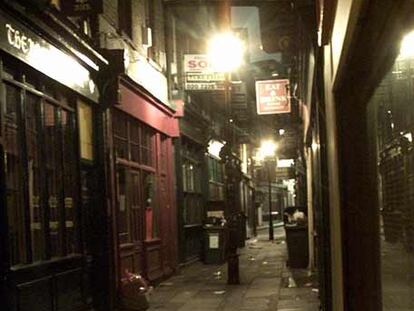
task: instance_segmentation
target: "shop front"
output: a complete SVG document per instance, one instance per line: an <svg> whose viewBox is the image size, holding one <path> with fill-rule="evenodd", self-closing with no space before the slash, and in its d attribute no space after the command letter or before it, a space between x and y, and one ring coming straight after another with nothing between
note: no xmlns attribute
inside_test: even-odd
<svg viewBox="0 0 414 311"><path fill-rule="evenodd" d="M177 262L177 244L175 194L174 184L173 151L172 138L178 136L178 125L172 109L163 104L137 84L125 77L120 79L119 87L121 95L121 101L119 105L111 110L114 153L115 163L116 230L117 234L116 241L118 256L118 279L122 279L126 271L142 275L151 281L156 280L169 275L175 270Z"/></svg>
<svg viewBox="0 0 414 311"><path fill-rule="evenodd" d="M329 221L330 225L332 305L325 307L330 310L410 310L414 308L412 275L414 271L413 258L413 215L412 184L413 168L412 162L413 96L412 86L413 82L414 36L413 1L367 1L337 1L337 8L326 7L327 12L321 12L321 42L325 45L321 52L324 56L324 90L328 179L329 191Z"/></svg>
<svg viewBox="0 0 414 311"><path fill-rule="evenodd" d="M96 185L95 137L93 133L93 119L99 98L98 86L94 79L99 71L99 66L105 66L105 60L96 53L82 54L77 46L71 46L63 39L57 40L53 31L32 16L23 20L18 12L1 8L0 13L0 130L1 182L0 201L1 243L0 247L2 290L6 297L2 301L4 310L82 310L93 305L92 277L94 267L90 264L94 252L88 247L93 243L87 238L88 215L93 205L100 205L93 197L92 185ZM101 282L107 271L103 270ZM96 259L96 267L101 263ZM50 42L61 42L56 45Z"/></svg>

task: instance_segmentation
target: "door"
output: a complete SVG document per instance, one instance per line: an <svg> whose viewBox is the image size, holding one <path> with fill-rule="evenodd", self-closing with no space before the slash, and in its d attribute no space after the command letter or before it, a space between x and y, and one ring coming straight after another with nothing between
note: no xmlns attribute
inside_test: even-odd
<svg viewBox="0 0 414 311"><path fill-rule="evenodd" d="M120 262L120 277L127 271L134 273L142 274L144 269L143 264L143 209L142 198L141 175L140 171L129 168L125 166L118 166L117 171L117 217L118 239Z"/></svg>

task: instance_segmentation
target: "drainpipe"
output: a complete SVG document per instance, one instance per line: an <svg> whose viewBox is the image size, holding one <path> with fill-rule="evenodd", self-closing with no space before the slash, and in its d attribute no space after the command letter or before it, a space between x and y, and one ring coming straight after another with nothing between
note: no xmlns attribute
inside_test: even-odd
<svg viewBox="0 0 414 311"><path fill-rule="evenodd" d="M307 199L308 221L308 237L309 253L309 257L308 270L314 270L315 263L314 262L314 226L313 203L313 186L312 182L313 178L312 171L312 147L306 147L306 167L307 175L306 173L307 179Z"/></svg>

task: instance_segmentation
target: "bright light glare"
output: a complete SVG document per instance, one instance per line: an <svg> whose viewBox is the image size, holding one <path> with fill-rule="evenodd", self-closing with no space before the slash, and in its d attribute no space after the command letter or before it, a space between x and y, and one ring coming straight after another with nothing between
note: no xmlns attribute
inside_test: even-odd
<svg viewBox="0 0 414 311"><path fill-rule="evenodd" d="M229 72L239 67L243 63L244 47L243 43L240 39L230 32L225 33L217 34L209 40L208 45L208 58L212 68L216 71L221 72Z"/></svg>
<svg viewBox="0 0 414 311"><path fill-rule="evenodd" d="M288 168L293 166L295 162L294 163L294 159L279 159L277 165L278 168Z"/></svg>
<svg viewBox="0 0 414 311"><path fill-rule="evenodd" d="M401 44L400 51L400 57L405 58L407 58L414 57L414 31L413 31L404 36L404 37Z"/></svg>
<svg viewBox="0 0 414 311"><path fill-rule="evenodd" d="M259 149L259 157L262 158L271 157L275 155L275 151L277 150L277 144L270 140L265 140L267 141L262 141L261 145Z"/></svg>
<svg viewBox="0 0 414 311"><path fill-rule="evenodd" d="M208 152L212 155L218 158L220 158L220 152L222 148L224 145L222 142L214 140L210 140L208 147Z"/></svg>

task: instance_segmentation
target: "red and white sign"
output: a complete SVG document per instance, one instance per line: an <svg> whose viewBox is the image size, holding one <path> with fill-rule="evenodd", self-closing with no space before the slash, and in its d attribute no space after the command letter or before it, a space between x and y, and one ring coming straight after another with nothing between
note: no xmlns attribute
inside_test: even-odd
<svg viewBox="0 0 414 311"><path fill-rule="evenodd" d="M212 72L211 67L209 63L207 55L203 54L185 54L184 57L184 69L185 73L207 73Z"/></svg>
<svg viewBox="0 0 414 311"><path fill-rule="evenodd" d="M184 59L185 85L184 86L185 90L198 91L211 91L224 90L224 83L225 77L224 73L220 72L215 72L211 67L209 63L207 55L203 54L185 54Z"/></svg>
<svg viewBox="0 0 414 311"><path fill-rule="evenodd" d="M288 88L289 84L289 80L285 79L279 80L270 80L256 81L256 94L257 114L260 115L273 114L290 113L291 111L290 98Z"/></svg>

